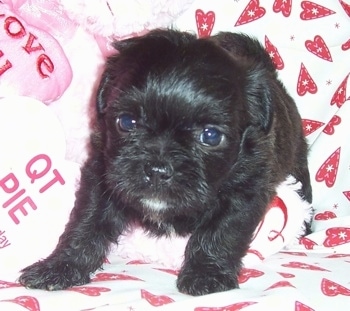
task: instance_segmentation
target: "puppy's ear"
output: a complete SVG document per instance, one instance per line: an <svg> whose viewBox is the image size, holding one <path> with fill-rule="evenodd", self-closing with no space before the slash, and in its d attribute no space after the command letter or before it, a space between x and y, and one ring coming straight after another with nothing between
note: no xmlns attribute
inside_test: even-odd
<svg viewBox="0 0 350 311"><path fill-rule="evenodd" d="M259 64L268 71L275 74L276 70L270 57L261 44L258 40L249 36L245 34L237 33L225 32L221 32L211 38L214 42L224 49L230 53L232 57L236 58L238 60L244 61L248 65Z"/></svg>
<svg viewBox="0 0 350 311"><path fill-rule="evenodd" d="M106 62L104 71L101 77L97 92L96 105L96 109L99 116L103 116L106 111L106 109L109 105L110 101L116 98L120 91L124 76L125 76L125 72L122 68L122 62L120 61L120 57L119 53L109 57Z"/></svg>
<svg viewBox="0 0 350 311"><path fill-rule="evenodd" d="M258 65L247 71L246 78L246 96L248 107L248 111L250 115L253 125L258 125L267 133L270 129L272 125L274 112L273 102L272 98L271 89L271 84L265 69Z"/></svg>
<svg viewBox="0 0 350 311"><path fill-rule="evenodd" d="M228 52L235 61L242 67L246 74L245 94L247 99L248 111L252 125L259 126L266 132L270 130L273 119L273 104L272 95L276 77L276 72L273 64L269 56L259 41L243 34L226 32L222 32L211 38L215 43Z"/></svg>
<svg viewBox="0 0 350 311"><path fill-rule="evenodd" d="M110 79L110 78L105 72L102 77L98 88L96 102L96 106L98 115L102 115L105 111L107 105L108 93L108 87Z"/></svg>
<svg viewBox="0 0 350 311"><path fill-rule="evenodd" d="M101 77L100 83L98 87L96 106L99 115L103 115L111 100L115 100L118 96L123 88L130 82L130 77L135 70L135 64L137 60L137 55L134 53L127 53L131 48L138 44L141 39L138 37L127 39L120 41L115 41L112 45L117 52L108 58L106 62L104 71Z"/></svg>

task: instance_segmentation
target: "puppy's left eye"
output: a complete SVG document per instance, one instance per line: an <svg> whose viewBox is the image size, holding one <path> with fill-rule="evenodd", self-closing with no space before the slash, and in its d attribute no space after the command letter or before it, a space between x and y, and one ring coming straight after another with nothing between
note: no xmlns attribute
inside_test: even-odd
<svg viewBox="0 0 350 311"><path fill-rule="evenodd" d="M121 114L117 119L117 123L118 129L124 132L129 132L135 129L137 125L137 121L136 121L135 117L130 114Z"/></svg>
<svg viewBox="0 0 350 311"><path fill-rule="evenodd" d="M202 144L206 146L210 146L214 147L219 145L222 141L224 136L222 132L216 128L214 127L205 127L201 133L200 132L199 140Z"/></svg>

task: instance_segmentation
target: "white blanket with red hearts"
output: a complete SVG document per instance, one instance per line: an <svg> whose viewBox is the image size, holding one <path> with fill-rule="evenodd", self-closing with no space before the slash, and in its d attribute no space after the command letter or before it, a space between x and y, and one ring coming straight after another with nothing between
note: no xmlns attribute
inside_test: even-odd
<svg viewBox="0 0 350 311"><path fill-rule="evenodd" d="M149 241L138 228L122 237L119 248L113 248L102 270L95 273L90 284L58 292L50 292L23 289L16 281L21 268L49 254L54 248L67 220L74 201L74 195L79 179L79 169L86 156L85 142L88 136L88 107L104 57L100 42L84 28L67 21L63 14L58 14L52 24L34 17L46 12L33 9L18 10L22 3L48 3L41 0L23 1L0 1L0 166L0 310L13 311L97 310L106 311L189 310L193 311L250 310L322 311L331 309L348 310L350 305L350 157L349 131L350 125L350 31L350 0L321 0L303 1L281 0L196 0L179 16L174 13L172 26L193 32L202 37L222 31L246 32L259 38L273 60L281 79L296 101L303 120L304 131L310 146L309 163L314 195L313 233L298 240L299 224L309 207L295 197L295 187L289 178L281 187L264 220L259 227L239 279L240 289L198 297L183 295L177 291L175 283L186 239Z"/></svg>

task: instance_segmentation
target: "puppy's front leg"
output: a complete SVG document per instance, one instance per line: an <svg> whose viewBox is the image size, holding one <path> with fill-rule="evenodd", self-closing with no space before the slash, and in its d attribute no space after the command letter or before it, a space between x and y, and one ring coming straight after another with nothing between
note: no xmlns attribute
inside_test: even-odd
<svg viewBox="0 0 350 311"><path fill-rule="evenodd" d="M237 218L233 219L223 216L220 220L216 219L208 224L197 229L192 235L187 245L185 253L185 259L177 281L177 286L180 292L196 296L238 288L238 276L241 269L242 259L248 249L255 227L246 223L239 222Z"/></svg>
<svg viewBox="0 0 350 311"><path fill-rule="evenodd" d="M37 262L30 266L22 270L22 274L19 279L19 282L26 287L50 290L58 290L67 288L76 285L81 285L90 282L90 274L102 266L104 260L111 240L118 237L122 230L122 224L110 202L108 194L103 191L104 187L101 180L102 172L101 161L90 158L82 169L81 184L76 196L76 201L64 233L60 237L58 245L51 255L45 259Z"/></svg>

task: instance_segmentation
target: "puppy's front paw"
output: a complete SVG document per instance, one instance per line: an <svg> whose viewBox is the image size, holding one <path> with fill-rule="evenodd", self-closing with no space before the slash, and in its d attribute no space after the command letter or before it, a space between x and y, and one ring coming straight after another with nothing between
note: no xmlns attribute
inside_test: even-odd
<svg viewBox="0 0 350 311"><path fill-rule="evenodd" d="M225 291L239 287L238 284L237 278L235 277L233 272L229 273L226 271L206 271L205 267L192 269L185 267L180 273L177 280L177 286L180 292L194 296L198 296L212 293Z"/></svg>
<svg viewBox="0 0 350 311"><path fill-rule="evenodd" d="M68 288L77 285L87 284L90 280L89 274L84 273L78 270L74 265L69 262L56 261L51 259L47 259L33 264L34 265L29 266L22 270L22 274L19 279L19 283L28 288L42 289L51 291L56 290L60 290Z"/></svg>

